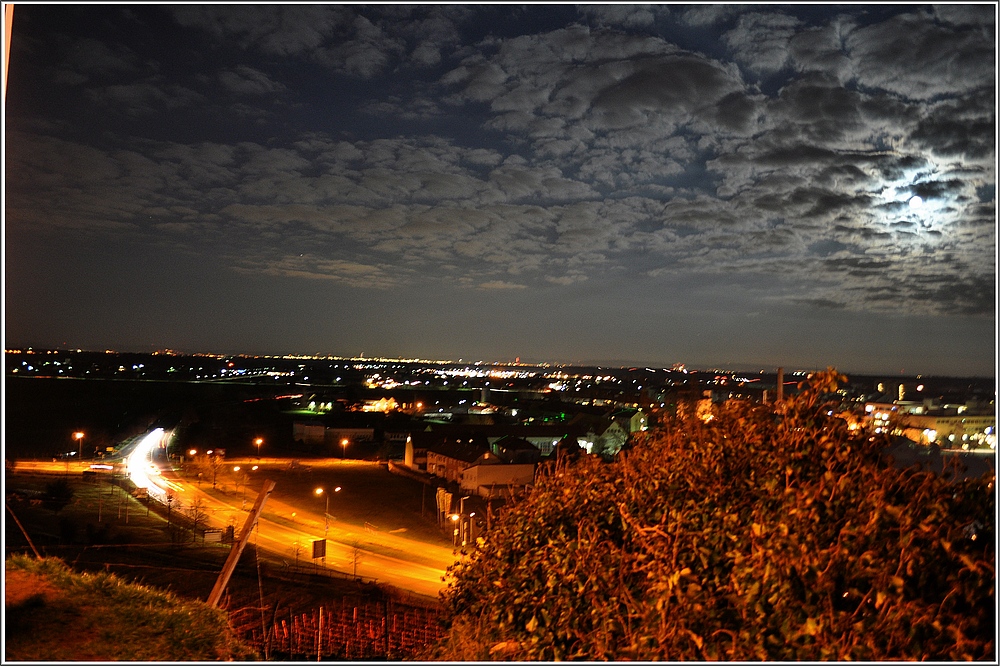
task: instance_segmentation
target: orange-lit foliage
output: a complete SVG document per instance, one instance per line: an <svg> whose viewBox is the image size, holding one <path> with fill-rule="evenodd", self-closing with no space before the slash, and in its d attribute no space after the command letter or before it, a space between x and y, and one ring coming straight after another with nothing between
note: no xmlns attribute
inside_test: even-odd
<svg viewBox="0 0 1000 666"><path fill-rule="evenodd" d="M951 483L931 473L891 468L878 455L886 443L827 415L825 399L843 379L832 370L812 376L800 393L777 408L736 403L720 406L710 423L684 416L669 422L608 465L589 457L551 465L530 495L507 512L479 549L454 569L455 581L444 593L450 629L428 658L455 660L625 660L995 660L994 478Z"/></svg>

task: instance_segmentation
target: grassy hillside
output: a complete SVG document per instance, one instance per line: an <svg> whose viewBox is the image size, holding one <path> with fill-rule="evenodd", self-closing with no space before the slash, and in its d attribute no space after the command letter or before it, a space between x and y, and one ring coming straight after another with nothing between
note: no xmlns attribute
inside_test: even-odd
<svg viewBox="0 0 1000 666"><path fill-rule="evenodd" d="M5 661L47 661L62 660L85 661L197 661L254 659L254 654L231 635L224 612L210 608L201 602L181 599L170 593L126 582L112 574L76 574L57 558L33 559L21 556L13 556L5 561Z"/></svg>

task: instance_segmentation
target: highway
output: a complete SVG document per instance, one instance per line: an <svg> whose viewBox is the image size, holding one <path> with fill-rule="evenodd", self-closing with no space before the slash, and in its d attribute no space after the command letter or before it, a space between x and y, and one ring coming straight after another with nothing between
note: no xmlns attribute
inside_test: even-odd
<svg viewBox="0 0 1000 666"><path fill-rule="evenodd" d="M453 548L408 537L335 521L327 527L322 510L294 506L277 499L277 489L266 502L250 542L291 564L312 561L312 541L327 538L327 551L324 565L341 572L390 584L405 590L433 597L443 588L446 569L457 560ZM179 478L165 458L165 449L173 433L156 429L123 448L122 454L128 476L137 488L146 488L151 498L163 503L170 502L171 511L185 511L190 517L193 506L201 518L206 527L221 528L234 525L238 535L248 514L240 497L210 491ZM246 498L245 507L251 507L256 493L252 491Z"/></svg>

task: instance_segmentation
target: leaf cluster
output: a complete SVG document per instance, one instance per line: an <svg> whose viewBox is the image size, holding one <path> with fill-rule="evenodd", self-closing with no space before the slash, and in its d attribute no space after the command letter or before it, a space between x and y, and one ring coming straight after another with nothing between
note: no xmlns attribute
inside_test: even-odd
<svg viewBox="0 0 1000 666"><path fill-rule="evenodd" d="M879 455L887 441L862 430L853 430L832 414L826 400L843 378L832 369L812 376L797 395L776 407L734 402L716 406L710 421L683 414L671 419L609 465L589 457L559 461L542 471L531 494L504 514L487 539L452 569L453 581L443 594L449 632L427 657L454 660L663 660L993 660L995 656L995 502L993 478L952 482L925 471L893 468Z"/></svg>

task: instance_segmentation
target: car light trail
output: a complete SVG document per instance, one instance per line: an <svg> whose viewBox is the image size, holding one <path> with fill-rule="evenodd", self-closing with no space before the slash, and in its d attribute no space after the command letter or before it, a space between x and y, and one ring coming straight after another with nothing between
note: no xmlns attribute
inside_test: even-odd
<svg viewBox="0 0 1000 666"><path fill-rule="evenodd" d="M155 483L150 476L158 476L159 472L151 462L151 456L153 448L160 445L164 432L162 428L157 428L145 436L136 446L126 460L129 478L137 488L145 488L149 494L161 498L166 495L166 490Z"/></svg>

